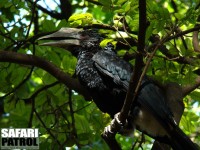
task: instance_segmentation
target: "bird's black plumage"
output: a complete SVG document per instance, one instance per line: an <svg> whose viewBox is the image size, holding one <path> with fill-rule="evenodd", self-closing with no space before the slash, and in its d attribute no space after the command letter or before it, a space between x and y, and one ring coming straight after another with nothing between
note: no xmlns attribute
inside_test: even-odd
<svg viewBox="0 0 200 150"><path fill-rule="evenodd" d="M98 108L103 112L108 113L113 118L116 113L120 112L124 102L130 79L130 78L133 73L133 67L127 62L117 56L113 49L114 49L113 45L109 42L105 48L100 48L100 43L104 37L99 34L96 30L79 30L73 35L72 31L67 31L66 37L59 37L59 32L63 32L62 30L43 38L49 39L52 37L56 39L55 35L60 39L56 42L52 42L45 45L51 45L61 47L69 50L76 56L78 60L76 68L76 74L81 84L87 88L91 95ZM132 106L130 112L130 120L131 124L141 131L156 139L169 144L176 150L188 149L195 150L197 149L191 141L182 131L175 122L173 113L168 105L164 91L156 83L146 76L145 76L142 82L137 98L136 102ZM71 38L77 40L72 43L65 43L65 40ZM62 42L60 38L64 39ZM59 42L63 44L61 44L60 46Z"/></svg>
<svg viewBox="0 0 200 150"><path fill-rule="evenodd" d="M79 52L77 56L78 60L76 68L76 74L78 78L82 85L83 85L89 90L92 97L94 101L100 110L109 114L110 114L112 118L121 108L123 104L126 93L125 90L121 90L123 89L121 85L118 85L112 82L112 78L108 77L108 78L104 77L97 65L95 65L95 60L94 62L93 58L95 55L100 53L96 53L102 50L99 46L99 40L96 45L88 46L87 44L86 50L84 46L83 49L79 50ZM111 63L108 67L112 68Z"/></svg>

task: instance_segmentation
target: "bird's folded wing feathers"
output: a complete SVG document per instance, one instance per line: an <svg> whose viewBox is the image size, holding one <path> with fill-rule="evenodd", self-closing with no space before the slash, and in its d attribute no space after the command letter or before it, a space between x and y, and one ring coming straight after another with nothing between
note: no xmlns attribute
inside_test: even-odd
<svg viewBox="0 0 200 150"><path fill-rule="evenodd" d="M93 57L92 59L93 59L95 67L97 68L99 72L113 79L113 83L114 82L118 85L122 85L127 91L129 84L130 78L132 71L132 66L127 62L123 60L118 57L117 57L115 53L111 51L110 52L106 52L102 50L102 51L97 52Z"/></svg>

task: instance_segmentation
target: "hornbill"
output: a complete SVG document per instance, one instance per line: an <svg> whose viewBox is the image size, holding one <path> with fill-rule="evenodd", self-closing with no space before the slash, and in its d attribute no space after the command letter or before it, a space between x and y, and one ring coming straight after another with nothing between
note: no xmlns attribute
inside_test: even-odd
<svg viewBox="0 0 200 150"><path fill-rule="evenodd" d="M100 43L105 37L105 35L99 34L97 29L87 29L87 30L71 28L62 28L61 30L41 38L39 39L48 40L55 40L50 42L44 43L41 45L53 46L60 47L70 51L76 58L77 56L76 74L81 84L86 87L95 103L100 110L109 114L113 118L121 109L125 99L129 84L130 78L133 73L133 66L129 63L117 56L113 46L110 42L103 48L100 47ZM141 84L136 101L132 105L129 115L127 125L123 127L129 128L130 126L139 130L157 140L171 145L174 150L197 150L196 146L184 133L177 125L176 120L179 122L180 117L176 119L176 108L174 108L173 103L168 102L165 90L147 76L145 76ZM181 116L182 114L183 106L181 105L176 107L181 109Z"/></svg>

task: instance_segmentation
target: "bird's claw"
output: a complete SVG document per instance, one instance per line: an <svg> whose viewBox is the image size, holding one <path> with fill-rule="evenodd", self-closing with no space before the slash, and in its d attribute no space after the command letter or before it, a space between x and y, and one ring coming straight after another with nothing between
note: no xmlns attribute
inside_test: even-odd
<svg viewBox="0 0 200 150"><path fill-rule="evenodd" d="M114 119L111 121L110 126L109 124L106 128L105 126L104 133L103 134L108 137L112 137L118 132L121 130L123 130L124 125L119 119L119 117L120 113L116 113L118 114L115 114Z"/></svg>
<svg viewBox="0 0 200 150"><path fill-rule="evenodd" d="M112 126L111 124L109 125L104 128L104 132L103 132L105 136L109 137L114 135L116 133L112 132L111 127L112 129L111 125Z"/></svg>
<svg viewBox="0 0 200 150"><path fill-rule="evenodd" d="M123 124L119 119L120 112L116 114L115 115L113 120L116 120L117 124L122 127L123 127Z"/></svg>

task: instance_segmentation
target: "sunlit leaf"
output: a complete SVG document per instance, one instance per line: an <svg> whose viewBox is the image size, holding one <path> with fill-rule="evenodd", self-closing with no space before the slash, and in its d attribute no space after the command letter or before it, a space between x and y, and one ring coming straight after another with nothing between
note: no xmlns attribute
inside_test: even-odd
<svg viewBox="0 0 200 150"><path fill-rule="evenodd" d="M71 26L86 25L92 24L93 19L93 15L89 13L84 13L86 14L75 14L71 16L68 20L70 22Z"/></svg>

